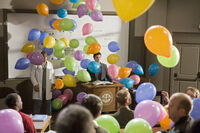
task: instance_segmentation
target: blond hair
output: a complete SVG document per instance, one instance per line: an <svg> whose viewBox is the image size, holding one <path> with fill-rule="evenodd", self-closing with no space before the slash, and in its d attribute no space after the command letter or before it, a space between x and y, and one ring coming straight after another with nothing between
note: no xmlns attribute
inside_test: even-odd
<svg viewBox="0 0 200 133"><path fill-rule="evenodd" d="M194 93L196 98L199 98L199 90L197 88L193 87L187 87L187 90L186 88L185 93L190 90L191 91Z"/></svg>
<svg viewBox="0 0 200 133"><path fill-rule="evenodd" d="M130 97L129 94L130 96L128 89L124 87L125 88L123 88L117 92L116 97L116 101L121 105L125 105L125 104L129 98Z"/></svg>

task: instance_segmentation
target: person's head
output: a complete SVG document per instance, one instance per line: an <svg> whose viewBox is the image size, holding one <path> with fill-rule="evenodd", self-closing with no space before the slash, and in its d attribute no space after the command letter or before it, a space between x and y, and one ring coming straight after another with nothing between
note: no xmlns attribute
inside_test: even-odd
<svg viewBox="0 0 200 133"><path fill-rule="evenodd" d="M122 106L130 105L131 103L131 97L129 92L127 88L123 87L125 88L123 88L117 92L116 97L116 101Z"/></svg>
<svg viewBox="0 0 200 133"><path fill-rule="evenodd" d="M191 97L192 98L199 98L199 90L197 88L193 87L188 87L185 92L185 93Z"/></svg>
<svg viewBox="0 0 200 133"><path fill-rule="evenodd" d="M95 133L95 131L93 123L93 118L90 112L85 108L79 105L69 105L69 106L65 108L59 113L57 118L56 121L56 125L55 123L57 133Z"/></svg>
<svg viewBox="0 0 200 133"><path fill-rule="evenodd" d="M177 93L173 94L170 98L168 109L169 113L169 118L170 118L175 122L176 122L181 118L190 114L191 110L193 107L192 99L187 95L183 93Z"/></svg>
<svg viewBox="0 0 200 133"><path fill-rule="evenodd" d="M23 105L21 98L17 93L11 93L7 95L5 101L5 102L8 107L9 108L14 109L18 111L22 109Z"/></svg>
<svg viewBox="0 0 200 133"><path fill-rule="evenodd" d="M100 98L97 96L93 94L88 94L82 101L81 105L82 105L88 109L92 114L94 118L94 119L98 117L101 113L103 105L103 104Z"/></svg>
<svg viewBox="0 0 200 133"><path fill-rule="evenodd" d="M99 52L95 54L94 53L93 57L96 62L100 63L101 56L102 56L100 52Z"/></svg>
<svg viewBox="0 0 200 133"><path fill-rule="evenodd" d="M44 58L44 62L48 61L47 60L47 53L44 51L42 51L41 54L42 54Z"/></svg>

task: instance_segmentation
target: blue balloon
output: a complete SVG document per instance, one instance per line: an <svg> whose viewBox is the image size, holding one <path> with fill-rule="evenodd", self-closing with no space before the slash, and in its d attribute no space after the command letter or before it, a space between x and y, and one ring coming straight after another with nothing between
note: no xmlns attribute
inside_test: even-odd
<svg viewBox="0 0 200 133"><path fill-rule="evenodd" d="M130 87L134 84L134 80L130 78L126 78L122 79L120 83L125 85L126 88L132 88Z"/></svg>
<svg viewBox="0 0 200 133"><path fill-rule="evenodd" d="M69 31L73 31L77 28L77 24L75 20L71 19L74 24L74 27Z"/></svg>
<svg viewBox="0 0 200 133"><path fill-rule="evenodd" d="M65 75L68 74L72 75L73 77L75 75L75 71L70 71L66 68L62 70Z"/></svg>
<svg viewBox="0 0 200 133"><path fill-rule="evenodd" d="M93 73L100 73L101 71L101 66L98 62L94 61L91 61L88 65L88 70Z"/></svg>
<svg viewBox="0 0 200 133"><path fill-rule="evenodd" d="M127 66L125 67L132 68L132 72L137 69L138 65L139 64L135 61L129 61L126 65Z"/></svg>
<svg viewBox="0 0 200 133"><path fill-rule="evenodd" d="M68 14L66 9L62 8L61 8L57 10L57 13L58 17L63 18L65 18L67 15Z"/></svg>
<svg viewBox="0 0 200 133"><path fill-rule="evenodd" d="M16 62L15 67L15 69L23 70L29 67L30 65L30 60L27 58L21 58Z"/></svg>
<svg viewBox="0 0 200 133"><path fill-rule="evenodd" d="M80 1L78 0L70 0L71 3L78 3Z"/></svg>
<svg viewBox="0 0 200 133"><path fill-rule="evenodd" d="M157 64L151 64L149 67L148 71L149 71L150 76L152 76L156 75L159 71L159 65Z"/></svg>
<svg viewBox="0 0 200 133"><path fill-rule="evenodd" d="M58 20L54 18L50 20L49 23L50 28L55 29L52 25L54 22L54 21Z"/></svg>
<svg viewBox="0 0 200 133"><path fill-rule="evenodd" d="M153 100L155 98L156 94L156 88L152 83L146 82L144 83L143 83L138 87L136 91L136 95L135 99L137 103L139 103L144 100Z"/></svg>
<svg viewBox="0 0 200 133"><path fill-rule="evenodd" d="M116 52L120 50L120 47L118 43L114 41L111 41L108 45L108 49L112 52Z"/></svg>
<svg viewBox="0 0 200 133"><path fill-rule="evenodd" d="M40 42L42 46L43 44L43 42L46 37L50 35L49 34L45 32L44 32L42 34L41 32L40 38Z"/></svg>
<svg viewBox="0 0 200 133"><path fill-rule="evenodd" d="M200 98L194 98L193 101L193 108L191 113L191 117L195 120L199 119L200 117Z"/></svg>
<svg viewBox="0 0 200 133"><path fill-rule="evenodd" d="M82 60L81 61L80 65L83 69L87 69L88 68L88 64L92 61L88 59L84 59Z"/></svg>
<svg viewBox="0 0 200 133"><path fill-rule="evenodd" d="M138 75L143 75L144 73L142 66L138 64L138 66L136 70L133 70L133 74L134 73Z"/></svg>
<svg viewBox="0 0 200 133"><path fill-rule="evenodd" d="M43 46L42 51L46 52L49 57L53 52L53 48L46 48L44 47Z"/></svg>
<svg viewBox="0 0 200 133"><path fill-rule="evenodd" d="M31 41L38 40L39 39L41 34L40 30L36 29L33 29L29 32L28 36L28 40Z"/></svg>

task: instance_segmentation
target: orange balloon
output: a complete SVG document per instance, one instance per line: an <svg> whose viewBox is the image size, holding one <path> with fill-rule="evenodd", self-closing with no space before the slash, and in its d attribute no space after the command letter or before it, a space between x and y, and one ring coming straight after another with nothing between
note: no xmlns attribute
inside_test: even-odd
<svg viewBox="0 0 200 133"><path fill-rule="evenodd" d="M62 19L58 19L54 21L52 25L56 30L61 31L63 30L59 27L59 24L61 20Z"/></svg>
<svg viewBox="0 0 200 133"><path fill-rule="evenodd" d="M49 0L54 4L62 4L64 0Z"/></svg>
<svg viewBox="0 0 200 133"><path fill-rule="evenodd" d="M36 8L36 9L38 13L39 14L44 16L48 16L49 12L49 9L47 5L43 3L39 3Z"/></svg>
<svg viewBox="0 0 200 133"><path fill-rule="evenodd" d="M165 129L165 130L169 130L170 129L170 125L172 122L173 121L169 118L167 106L164 107L167 113L167 115L164 119L159 122L161 127Z"/></svg>
<svg viewBox="0 0 200 133"><path fill-rule="evenodd" d="M169 58L171 56L172 46L173 40L172 42L172 37L170 33L165 27L158 25L154 25L147 29L147 30L144 37L145 44L148 50L152 52L153 54L166 57Z"/></svg>
<svg viewBox="0 0 200 133"><path fill-rule="evenodd" d="M87 50L87 54L94 54L98 53L101 49L101 45L99 43L95 42L95 43L90 44Z"/></svg>
<svg viewBox="0 0 200 133"><path fill-rule="evenodd" d="M57 77L56 82L55 88L58 89L62 89L64 86L64 84L62 80L58 78Z"/></svg>
<svg viewBox="0 0 200 133"><path fill-rule="evenodd" d="M118 76L121 78L127 78L130 74L132 70L132 68L125 67L121 67L119 70Z"/></svg>

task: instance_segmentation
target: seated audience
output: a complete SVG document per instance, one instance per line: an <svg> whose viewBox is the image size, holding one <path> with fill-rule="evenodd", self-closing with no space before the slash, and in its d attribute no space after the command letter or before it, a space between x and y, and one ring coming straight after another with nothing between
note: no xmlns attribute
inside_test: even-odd
<svg viewBox="0 0 200 133"><path fill-rule="evenodd" d="M96 118L101 115L101 111L102 111L103 104L100 98L97 96L93 94L88 94L82 101L81 105L83 105L85 107L92 113L93 117L94 120L93 120L96 132L97 133L108 133L108 131L107 131L103 128L99 126L98 125L96 121Z"/></svg>
<svg viewBox="0 0 200 133"><path fill-rule="evenodd" d="M57 118L56 121L56 129L57 133L95 133L95 130L93 124L93 118L90 112L85 108L79 105L69 105L69 106L65 108L59 113Z"/></svg>
<svg viewBox="0 0 200 133"><path fill-rule="evenodd" d="M200 119L196 120L193 124L189 133L200 133Z"/></svg>
<svg viewBox="0 0 200 133"><path fill-rule="evenodd" d="M129 106L131 103L131 97L129 92L127 88L125 88L121 89L121 90L117 92L116 96L116 100L119 104L120 106L120 110L114 114L112 115L118 122L120 126L120 128L125 128L126 124L132 119L134 118L134 111L129 108Z"/></svg>
<svg viewBox="0 0 200 133"><path fill-rule="evenodd" d="M11 93L7 95L6 98L5 102L8 107L9 108L13 109L17 111L18 111L22 118L24 126L24 130L28 133L36 133L36 129L35 128L31 117L24 113L20 112L21 108L22 110L23 105L21 99L21 97L16 93Z"/></svg>

